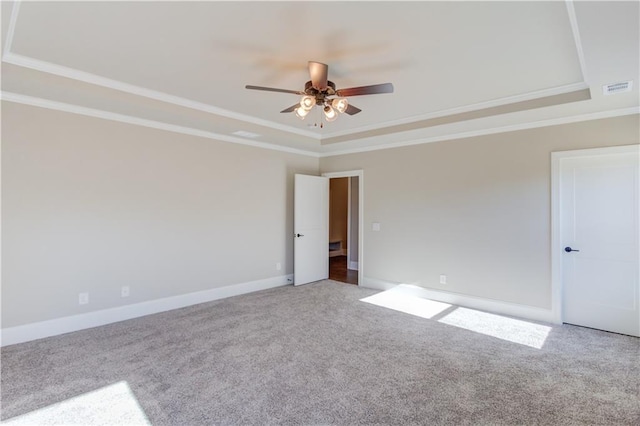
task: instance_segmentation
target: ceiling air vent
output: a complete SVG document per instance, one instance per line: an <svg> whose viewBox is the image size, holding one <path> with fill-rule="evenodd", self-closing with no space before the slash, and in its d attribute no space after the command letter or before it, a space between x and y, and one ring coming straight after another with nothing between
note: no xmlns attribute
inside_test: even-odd
<svg viewBox="0 0 640 426"><path fill-rule="evenodd" d="M236 135L241 137L250 138L256 138L260 136L260 135L255 133L241 130L233 132L233 135Z"/></svg>
<svg viewBox="0 0 640 426"><path fill-rule="evenodd" d="M624 81L626 82L621 82L609 84L603 86L603 95L609 95L626 92L631 91L633 81Z"/></svg>

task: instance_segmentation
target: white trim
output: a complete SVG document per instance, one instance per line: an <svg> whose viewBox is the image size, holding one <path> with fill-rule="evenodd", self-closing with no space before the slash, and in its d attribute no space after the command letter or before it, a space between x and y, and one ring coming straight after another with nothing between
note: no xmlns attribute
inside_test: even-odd
<svg viewBox="0 0 640 426"><path fill-rule="evenodd" d="M561 164L564 159L592 156L610 155L630 153L638 153L640 156L640 145L626 145L622 146L552 152L551 155L551 281L552 310L553 321L557 323L563 323L562 304L563 287L562 282L562 236L561 217L562 205L561 182Z"/></svg>
<svg viewBox="0 0 640 426"><path fill-rule="evenodd" d="M339 150L328 152L323 152L319 154L320 158L350 154L361 153L365 152L388 149L452 140L509 132L532 129L579 122L637 114L640 114L640 107L629 107L623 109L603 111L566 117L556 118L531 122L471 131L467 132L453 133L447 135L423 138L399 142L395 142L366 147Z"/></svg>
<svg viewBox="0 0 640 426"><path fill-rule="evenodd" d="M321 139L329 139L333 137L346 136L357 133L374 130L382 128L438 118L469 112L476 111L522 102L588 89L589 87L586 83L582 82L572 84L511 96L485 101L444 110L436 111L395 120L380 122L375 124L342 131L324 134Z"/></svg>
<svg viewBox="0 0 640 426"><path fill-rule="evenodd" d="M359 267L358 272L358 285L361 286L364 278L364 229L363 225L364 223L364 170L352 170L354 171L334 172L330 172L322 173L322 176L328 178L355 177L359 177L358 184L359 182L358 191L359 203L358 220L359 224L358 235L358 263Z"/></svg>
<svg viewBox="0 0 640 426"><path fill-rule="evenodd" d="M351 177L348 177L347 180L347 249L346 247L347 266L351 260Z"/></svg>
<svg viewBox="0 0 640 426"><path fill-rule="evenodd" d="M572 31L573 34L576 51L581 69L582 77L586 83L587 79L586 64L578 25L577 18L574 6L574 2L571 0L566 0L565 2Z"/></svg>
<svg viewBox="0 0 640 426"><path fill-rule="evenodd" d="M0 336L0 346L5 346L81 330L100 326L162 312L186 307L225 298L292 284L293 274L265 279L242 283L164 298L76 315L45 321L2 329Z"/></svg>
<svg viewBox="0 0 640 426"><path fill-rule="evenodd" d="M348 265L348 269L353 270L358 270L359 268L359 263L356 261L350 261Z"/></svg>
<svg viewBox="0 0 640 426"><path fill-rule="evenodd" d="M151 99L217 115L312 138L316 140L320 140L338 136L348 135L395 125L405 124L428 119L441 117L499 106L586 89L590 86L582 82L511 96L450 109L395 120L387 121L339 132L321 134L231 111L207 104L158 91L111 79L94 74L18 54L5 50L2 61L15 65L92 84Z"/></svg>
<svg viewBox="0 0 640 426"><path fill-rule="evenodd" d="M261 148L301 155L309 156L317 158L319 154L314 152L263 142L236 137L183 126L175 125L147 119L90 108L13 93L11 92L0 92L0 100L65 112L135 125L210 139Z"/></svg>
<svg viewBox="0 0 640 426"><path fill-rule="evenodd" d="M180 133L261 148L320 158L388 149L466 138L553 126L636 114L640 114L640 107L633 107L544 120L478 130L390 143L373 146L324 152L309 151L270 143L244 139L186 127L159 122L126 115L115 113L39 98L8 92L0 92L0 99L6 101L94 117ZM332 145L327 145L319 149L326 149Z"/></svg>
<svg viewBox="0 0 640 426"><path fill-rule="evenodd" d="M508 302L471 296L455 293L416 287L413 293L419 297L470 308L498 314L551 323L556 323L550 309L541 308ZM365 278L364 287L382 290L389 290L401 284L388 281L369 278Z"/></svg>
<svg viewBox="0 0 640 426"><path fill-rule="evenodd" d="M8 27L3 53L3 60L6 55L10 53L11 47L13 43L14 34L21 2L19 1L15 1L12 6L11 16Z"/></svg>
<svg viewBox="0 0 640 426"><path fill-rule="evenodd" d="M565 0L583 77L585 81L477 103L455 108L418 115L397 120L393 120L360 127L348 130L322 134L231 111L204 103L131 84L72 68L11 52L17 19L21 0L17 0L13 6L2 59L5 62L15 65L96 85L147 98L217 115L312 138L316 140L352 134L390 126L408 123L520 102L582 90L590 87L586 82L586 69L583 52L572 0Z"/></svg>
<svg viewBox="0 0 640 426"><path fill-rule="evenodd" d="M95 85L163 102L217 115L279 130L285 131L319 140L321 135L313 132L261 119L227 110L207 104L130 84L71 68L9 52L5 52L2 61L15 65Z"/></svg>
<svg viewBox="0 0 640 426"><path fill-rule="evenodd" d="M231 111L203 103L134 85L11 52L19 10L21 1L17 0L13 6L4 48L2 60L7 63L104 87L180 106L247 122L312 138L316 140L346 135L393 125L404 124L427 119L530 100L542 97L558 95L588 88L585 60L573 0L565 0L565 2L584 81L567 85L522 94L425 114L332 133L321 134ZM279 150L313 156L326 157L384 149L469 137L513 131L605 118L638 113L640 108L635 107L625 109L588 114L487 129L442 136L380 145L372 147L350 149L319 154L291 148Z"/></svg>
<svg viewBox="0 0 640 426"><path fill-rule="evenodd" d="M399 283L367 277L365 277L360 284L363 287L371 289L380 290L382 291L391 289L395 287L401 283Z"/></svg>

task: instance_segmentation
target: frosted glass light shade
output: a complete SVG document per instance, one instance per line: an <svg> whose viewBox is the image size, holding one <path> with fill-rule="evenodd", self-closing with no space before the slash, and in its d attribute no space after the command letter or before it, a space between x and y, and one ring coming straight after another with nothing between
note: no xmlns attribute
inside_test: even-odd
<svg viewBox="0 0 640 426"><path fill-rule="evenodd" d="M316 101L315 97L311 96L303 96L300 103L300 107L306 110L311 110L316 103Z"/></svg>
<svg viewBox="0 0 640 426"><path fill-rule="evenodd" d="M346 98L336 98L332 100L332 106L340 113L344 113L346 110L348 106L348 102Z"/></svg>
<svg viewBox="0 0 640 426"><path fill-rule="evenodd" d="M294 110L295 114L298 118L303 119L306 117L310 110L306 109L301 106Z"/></svg>
<svg viewBox="0 0 640 426"><path fill-rule="evenodd" d="M331 106L328 105L324 107L324 113L327 121L329 122L333 121L337 118L338 114L336 112Z"/></svg>

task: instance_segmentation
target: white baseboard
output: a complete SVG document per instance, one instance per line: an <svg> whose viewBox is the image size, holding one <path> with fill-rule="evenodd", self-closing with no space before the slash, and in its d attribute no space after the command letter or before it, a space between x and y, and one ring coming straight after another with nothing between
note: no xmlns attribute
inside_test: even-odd
<svg viewBox="0 0 640 426"><path fill-rule="evenodd" d="M362 287L367 288L379 290L388 290L394 288L401 283L396 283L388 281L367 277L363 277L362 281L359 285Z"/></svg>
<svg viewBox="0 0 640 426"><path fill-rule="evenodd" d="M293 280L293 274L242 283L196 292L159 299L123 306L50 320L2 329L0 333L0 346L5 346L57 335L90 328L189 306L225 298L292 284Z"/></svg>
<svg viewBox="0 0 640 426"><path fill-rule="evenodd" d="M415 287L414 292L416 296L427 299L480 310L493 313L507 315L537 321L552 323L559 323L551 309L540 308L508 302L465 295L461 294L429 289L421 287ZM381 290L389 290L401 284L372 278L364 277L361 286L363 287Z"/></svg>
<svg viewBox="0 0 640 426"><path fill-rule="evenodd" d="M348 269L353 270L357 270L359 269L359 265L357 261L350 261L348 267Z"/></svg>

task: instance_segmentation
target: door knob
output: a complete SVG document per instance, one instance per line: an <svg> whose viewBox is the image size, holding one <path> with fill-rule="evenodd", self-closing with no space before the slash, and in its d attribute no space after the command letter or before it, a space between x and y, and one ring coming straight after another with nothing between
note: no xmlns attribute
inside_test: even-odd
<svg viewBox="0 0 640 426"><path fill-rule="evenodd" d="M571 247L568 246L564 248L564 251L568 253L571 252L578 252L581 250L576 250L571 248Z"/></svg>
<svg viewBox="0 0 640 426"><path fill-rule="evenodd" d="M294 237L301 237L305 235L301 234L297 233L299 234L294 234Z"/></svg>

